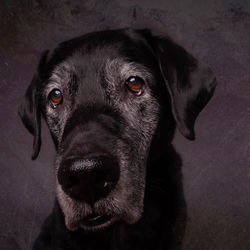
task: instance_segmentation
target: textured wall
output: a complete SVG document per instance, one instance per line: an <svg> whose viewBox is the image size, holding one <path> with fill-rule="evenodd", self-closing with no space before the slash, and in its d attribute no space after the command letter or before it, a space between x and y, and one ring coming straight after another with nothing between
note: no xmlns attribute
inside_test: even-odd
<svg viewBox="0 0 250 250"><path fill-rule="evenodd" d="M52 167L54 150L47 128L43 125L43 142L41 154L35 162L30 161L32 142L32 138L24 128L16 113L17 108L36 68L40 53L45 49L55 46L59 42L90 31L113 28L128 27L140 28L145 27L151 28L156 34L167 34L198 58L209 65L214 71L219 83L215 96L200 116L196 124L196 141L192 142L185 139L177 132L174 143L183 158L184 187L189 213L189 219L183 249L218 249L222 250L250 249L250 75L250 1L236 0L213 1L183 0L152 0L137 1L133 0L117 1L43 0L0 0L0 143L0 248L6 250L29 249L38 233L41 224L51 210L54 196L54 179Z"/></svg>

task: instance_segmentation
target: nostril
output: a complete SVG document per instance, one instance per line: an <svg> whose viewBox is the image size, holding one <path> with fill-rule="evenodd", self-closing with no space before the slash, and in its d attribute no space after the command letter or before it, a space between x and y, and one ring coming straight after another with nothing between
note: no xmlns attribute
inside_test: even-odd
<svg viewBox="0 0 250 250"><path fill-rule="evenodd" d="M66 188L64 189L69 189L73 187L73 186L77 184L78 180L77 180L76 176L69 176L63 179L65 179L65 182L60 185L62 185Z"/></svg>
<svg viewBox="0 0 250 250"><path fill-rule="evenodd" d="M97 191L98 189L100 193L105 193L111 191L112 187L113 189L114 183L115 182L109 182L104 180L102 181L101 181L95 184L95 188Z"/></svg>
<svg viewBox="0 0 250 250"><path fill-rule="evenodd" d="M67 168L63 166L62 168L61 166L58 172L58 181L61 186L66 189L70 188L77 183L77 179L76 176L72 175L72 173Z"/></svg>

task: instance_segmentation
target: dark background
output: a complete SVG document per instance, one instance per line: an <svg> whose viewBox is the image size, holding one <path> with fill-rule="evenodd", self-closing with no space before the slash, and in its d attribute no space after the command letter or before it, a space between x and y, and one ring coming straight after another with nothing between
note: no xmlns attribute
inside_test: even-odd
<svg viewBox="0 0 250 250"><path fill-rule="evenodd" d="M188 141L177 132L173 142L183 159L184 189L188 207L189 217L183 249L250 250L250 244L250 1L211 1L191 0L187 1L153 0L137 1L133 0L119 1L80 1L34 0L4 1L0 0L0 201L0 249L8 250L29 249L39 232L40 225L52 209L54 194L53 158L54 150L47 128L43 122L43 143L40 155L36 161L31 161L32 136L26 131L18 117L16 111L35 70L40 54L43 50L54 46L59 42L92 31L122 27L151 28L156 34L167 34L184 47L201 61L209 65L217 77L219 84L211 101L199 117L196 124L196 141L192 142Z"/></svg>

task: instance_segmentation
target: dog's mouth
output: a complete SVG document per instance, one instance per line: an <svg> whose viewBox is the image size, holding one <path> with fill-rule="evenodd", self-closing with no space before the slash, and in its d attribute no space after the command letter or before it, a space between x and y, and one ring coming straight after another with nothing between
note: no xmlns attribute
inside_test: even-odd
<svg viewBox="0 0 250 250"><path fill-rule="evenodd" d="M83 219L81 221L82 226L90 227L94 227L101 226L108 223L108 222L112 220L113 216L104 214L104 215L99 214L95 213L94 213L90 215L89 215Z"/></svg>

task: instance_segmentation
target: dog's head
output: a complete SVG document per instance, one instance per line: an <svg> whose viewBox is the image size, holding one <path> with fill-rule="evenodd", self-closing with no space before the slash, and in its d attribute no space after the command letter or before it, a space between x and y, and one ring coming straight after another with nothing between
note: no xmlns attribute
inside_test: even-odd
<svg viewBox="0 0 250 250"><path fill-rule="evenodd" d="M33 154L31 158L35 159L38 155L41 143L40 134L40 119L41 115L45 118L51 133L56 149L55 167L57 178L57 197L62 210L65 216L65 222L68 229L74 230L80 227L93 230L105 227L117 220L122 220L130 224L137 222L143 214L147 162L152 143L157 144L157 140L167 140L170 144L176 124L183 135L190 139L194 139L194 124L196 117L212 96L216 83L215 79L209 69L201 66L197 61L182 48L166 38L155 37L147 30L137 30L125 29L119 30L96 32L62 43L53 51L46 51L41 58L38 69L26 93L25 98L19 109L19 113L25 126L34 135Z"/></svg>

